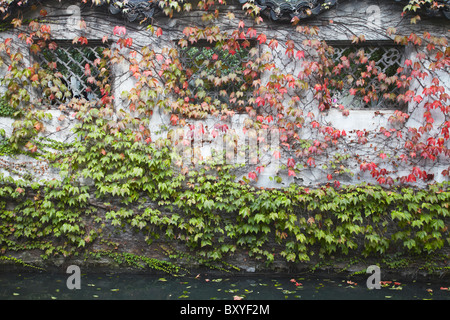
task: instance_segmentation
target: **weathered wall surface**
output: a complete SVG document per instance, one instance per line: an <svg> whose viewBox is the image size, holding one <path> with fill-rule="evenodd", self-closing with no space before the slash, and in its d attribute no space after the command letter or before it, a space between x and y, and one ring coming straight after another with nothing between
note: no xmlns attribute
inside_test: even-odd
<svg viewBox="0 0 450 320"><path fill-rule="evenodd" d="M286 158L279 160L273 158L273 152L280 147L279 134L262 130L259 134L268 138L268 144L264 147L258 148L254 142L258 133L254 131L246 132L244 128L248 119L248 115L236 113L225 121L231 131L219 132L214 138L210 135L218 122L216 117L189 120L195 127L195 134L192 140L195 151L191 151L191 144L178 152L198 155L203 159L211 158L212 150L235 150L235 145L225 143L230 137L243 147L250 148L250 151L235 152L225 159L226 163L250 163L250 152L262 152L258 165L265 165L265 171L261 173L256 185L274 188L285 187L292 183L310 186L326 183L328 178L319 170L303 170L301 176L292 177L279 170L279 165L286 162ZM391 26L395 26L400 34L419 33L423 30L430 30L433 36L443 36L449 27L445 19L426 20L417 25L411 25L399 16L403 5L378 1L360 1L356 4L351 1L346 1L312 19L305 22L309 26L320 25L320 33L318 38L333 43L337 41L350 39L352 35L364 34L367 41L393 41L382 31ZM55 39L71 41L74 37L83 36L91 40L101 41L117 25L124 24L120 16L110 15L103 9L90 10L73 5L55 3L47 8L49 15L61 17L59 25L52 25L52 31ZM389 118L394 115L394 109L352 110L346 116L338 108L333 108L321 114L322 121L339 130L345 130L349 140L357 139L357 130L375 131L389 127ZM162 48L176 48L178 40L182 38L184 28L199 20L201 13L193 11L187 16L171 19L159 16L159 23L169 29L160 37L151 36L144 28L136 24L129 26L128 32L133 41L133 49L147 46L153 49ZM267 29L267 38L280 39L278 48L273 52L275 67L283 73L297 75L302 69L301 61L295 61L286 57L283 39L293 39L298 49L309 49L301 45L305 38L292 32L292 26L268 21L256 28ZM73 113L63 112L55 108L47 111L52 115L52 120L45 120L45 130L40 135L63 142L70 142L75 138L71 130L76 121ZM112 74L116 111L127 109L120 98L123 92L129 91L135 86L136 80L129 72L130 65L124 61L113 67ZM156 107L153 112L148 125L154 141L159 137L166 138L171 126L170 118L166 111ZM359 164L354 162L347 165L351 172L344 177L346 183L356 184L365 181L372 183L377 183L370 175L360 175ZM411 101L406 108L411 114L404 126L418 127L422 120L424 100L418 107L417 102ZM302 103L305 113L310 112L320 114L311 91L307 91ZM447 180L441 173L449 165L445 163L430 163L429 173L434 175L436 181L441 182ZM35 171L41 164L34 159L25 159L21 155L17 160L7 157L2 157L5 162L10 164L27 162L26 166ZM1 118L1 128L5 130L7 136L11 135L14 120L10 118ZM407 47L402 61L413 58L417 53ZM448 73L441 71L440 80L443 85L450 83ZM38 178L52 179L58 176L53 172L47 171ZM427 83L416 83L411 84L410 90L419 90ZM225 30L229 21L219 19L217 25ZM180 139L189 136L190 128L186 127L180 135ZM269 179L278 174L283 178L281 184ZM267 44L260 44L259 51L261 55L269 48ZM261 75L262 87L268 81L269 73ZM80 29L78 25L82 19L89 25L86 29ZM403 174L400 168L387 167L386 169L397 171L398 177ZM303 133L305 140L314 136L305 129ZM199 128L209 128L204 133L198 134ZM1 37L6 38L16 35L4 33ZM59 121L61 114L65 114L65 119ZM361 149L362 153L373 152ZM4 174L9 175L8 170L3 170ZM120 119L120 115L115 115L115 119ZM445 120L436 118L436 122ZM234 11L239 14L237 6Z"/></svg>

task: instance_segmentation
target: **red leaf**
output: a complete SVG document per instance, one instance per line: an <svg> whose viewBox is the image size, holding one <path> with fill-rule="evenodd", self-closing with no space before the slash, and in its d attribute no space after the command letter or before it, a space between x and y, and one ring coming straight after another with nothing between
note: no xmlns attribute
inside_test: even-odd
<svg viewBox="0 0 450 320"><path fill-rule="evenodd" d="M297 51L296 55L298 59L300 59L304 58L305 54L304 56L304 51L298 50L300 51Z"/></svg>
<svg viewBox="0 0 450 320"><path fill-rule="evenodd" d="M257 38L257 40L258 40L260 44L265 43L267 39L266 35L261 33Z"/></svg>
<svg viewBox="0 0 450 320"><path fill-rule="evenodd" d="M407 181L408 182L414 182L416 181L416 177L412 174L410 174L409 176L408 174Z"/></svg>
<svg viewBox="0 0 450 320"><path fill-rule="evenodd" d="M271 49L274 49L278 47L278 41L274 39L272 39L268 42L270 43L268 44Z"/></svg>
<svg viewBox="0 0 450 320"><path fill-rule="evenodd" d="M312 121L311 124L313 128L319 127L321 125L316 121Z"/></svg>
<svg viewBox="0 0 450 320"><path fill-rule="evenodd" d="M173 113L170 119L170 120L172 124L172 125L176 125L176 124L178 121L178 116L174 114Z"/></svg>
<svg viewBox="0 0 450 320"><path fill-rule="evenodd" d="M287 166L289 167L293 167L295 166L295 162L293 158L289 158L287 161Z"/></svg>
<svg viewBox="0 0 450 320"><path fill-rule="evenodd" d="M257 30L253 28L248 28L247 32L246 33L248 37L252 38L256 37L257 33ZM257 39L259 40L259 35Z"/></svg>
<svg viewBox="0 0 450 320"><path fill-rule="evenodd" d="M125 35L127 32L126 28L123 26L115 26L113 30L113 34L116 35Z"/></svg>

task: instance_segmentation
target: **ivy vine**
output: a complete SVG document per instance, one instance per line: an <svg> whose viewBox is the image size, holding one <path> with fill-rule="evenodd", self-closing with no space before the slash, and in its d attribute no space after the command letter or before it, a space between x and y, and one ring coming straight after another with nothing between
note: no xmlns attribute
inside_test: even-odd
<svg viewBox="0 0 450 320"><path fill-rule="evenodd" d="M405 35L391 27L384 31L396 43L415 47L416 60L407 59L393 74L378 73L372 58L360 53L354 57L362 71L351 82L350 95L360 90L369 101L378 95L373 88L364 87L366 77L376 78L384 89L393 85L406 88L416 79L422 91L409 90L392 98L400 102L424 103L423 109L413 109L421 116L418 126L406 125L410 115L398 109L388 119L388 126L369 131L363 128L352 133L332 127L323 118L323 113L335 108L348 117L348 106L332 104L330 92L331 85L349 65L346 61L332 61L333 48L318 37L319 27L301 25L293 18L292 29L303 41L301 46L290 37L282 41L271 37L261 25L260 7L250 2L243 4L244 14L238 17L229 12L223 16L235 27L222 31L215 23L224 1L199 1L197 10L202 14L201 25L184 27L176 45L168 48L138 47L124 26L112 26L109 33L102 34L104 43L114 38L115 46L102 49L102 57L86 63L84 75L100 94L100 98L89 101L82 97L72 97L63 75L51 63L45 66L25 61L21 48L33 53L56 49L46 10L40 10L40 17L30 21L8 16L15 37L0 41L0 59L8 70L0 83L7 89L0 102L0 116L14 117L11 135L1 132L0 155L24 154L45 162L59 174L60 179L44 180L38 174L14 179L15 169L9 167L6 174L0 174L0 248L3 260L14 252L38 249L44 259L59 256L101 255L139 268L146 266L160 271L178 273L181 267L168 262L122 251L108 244L103 251L92 251L94 244L108 243L114 231L133 230L144 236L146 244L177 245L177 250L164 250L170 258L231 271L237 268L226 261L235 254L243 251L251 258L271 264L279 259L289 263L302 263L335 255L381 256L394 253L421 256L440 253L449 246L449 182L436 183L427 165L448 164L449 148L448 93L435 73L448 69L450 52L446 38L433 36L429 33ZM236 176L243 167L193 158L189 164L181 162L173 140L176 130L185 128L203 117L217 117L217 122L210 132L212 137L229 134L227 122L237 112L206 93L208 87L234 83L243 84L219 93L247 113L245 129L276 129L280 134L281 149L273 152L273 159L283 159L281 170L291 178L317 168L326 178L325 183L309 188L296 184L276 189L254 187L253 183L264 170L264 166L246 166L247 174L241 179ZM205 72L192 84L188 84L193 71L181 62L179 49L199 41L215 43L214 50L224 51L221 55L209 51L201 61L212 70L219 70L221 61L252 42L265 47L260 54L256 48L248 49L249 60L238 70L222 76ZM123 109L117 110L107 67L128 65L127 76L136 80L133 87L121 95ZM61 122L69 120L75 123L72 133L78 138L70 143L62 143L43 135L48 122L54 120ZM167 137L157 138L149 119L157 107L170 117ZM172 17L175 11L192 11L192 3L159 1L165 15ZM274 54L304 67L296 76L275 67ZM348 176L373 177L378 184L344 185L340 181ZM155 23L144 28L157 38L164 37L166 28ZM73 39L72 45L87 45L90 41L82 34ZM364 34L350 39L355 43L365 42ZM302 99L309 94L314 99L303 106ZM95 65L101 72L94 77L90 69ZM246 90L253 90L252 98L243 98ZM61 115L54 119L51 108L58 109ZM85 21L80 21L80 29L89 28ZM425 181L426 187L418 187L417 180ZM414 10L415 0L404 11ZM69 99L64 104L58 102L63 96ZM264 84L259 76L263 73L267 76ZM448 168L439 172L447 178Z"/></svg>

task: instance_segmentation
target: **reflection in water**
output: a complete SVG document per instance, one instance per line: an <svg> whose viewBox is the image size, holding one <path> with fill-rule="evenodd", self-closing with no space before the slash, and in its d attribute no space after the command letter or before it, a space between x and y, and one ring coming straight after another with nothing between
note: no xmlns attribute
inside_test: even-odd
<svg viewBox="0 0 450 320"><path fill-rule="evenodd" d="M365 279L322 278L298 276L280 277L251 277L247 276L225 277L221 278L203 275L195 277L178 277L137 274L81 274L81 290L69 290L65 284L70 274L24 273L19 274L11 273L0 273L0 299L67 300L77 299L90 300L100 299L135 300L208 300L212 299L225 300L284 300L298 299L305 300L362 299L366 300L385 299L397 299L420 300L424 299L443 300L450 300L450 284L448 279L437 282L422 282L418 281L400 282L394 280L382 282L382 288L370 290L366 287Z"/></svg>

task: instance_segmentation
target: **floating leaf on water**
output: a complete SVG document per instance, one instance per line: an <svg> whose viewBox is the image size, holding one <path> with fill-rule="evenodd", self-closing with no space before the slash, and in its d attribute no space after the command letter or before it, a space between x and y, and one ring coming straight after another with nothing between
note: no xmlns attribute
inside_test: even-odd
<svg viewBox="0 0 450 320"><path fill-rule="evenodd" d="M283 290L282 293L286 294L290 294L295 293L295 291Z"/></svg>
<svg viewBox="0 0 450 320"><path fill-rule="evenodd" d="M98 298L100 296L96 295L93 295L94 298Z"/></svg>
<svg viewBox="0 0 450 320"><path fill-rule="evenodd" d="M385 298L389 298L388 299L393 297L391 296L385 296Z"/></svg>
<svg viewBox="0 0 450 320"><path fill-rule="evenodd" d="M220 278L216 279L213 279L212 282L220 282L223 280Z"/></svg>
<svg viewBox="0 0 450 320"><path fill-rule="evenodd" d="M13 293L14 296L18 296L20 294L18 293Z"/></svg>
<svg viewBox="0 0 450 320"><path fill-rule="evenodd" d="M225 292L230 293L235 293L239 291L239 289L228 289L226 290L225 291Z"/></svg>
<svg viewBox="0 0 450 320"><path fill-rule="evenodd" d="M94 284L87 284L87 286L92 286L92 287L96 285Z"/></svg>
<svg viewBox="0 0 450 320"><path fill-rule="evenodd" d="M167 281L165 278L160 278L157 280L163 282Z"/></svg>
<svg viewBox="0 0 450 320"><path fill-rule="evenodd" d="M399 286L395 287L388 288L391 290L402 290L403 288Z"/></svg>
<svg viewBox="0 0 450 320"><path fill-rule="evenodd" d="M57 297L51 296L52 301L53 300L57 299Z"/></svg>
<svg viewBox="0 0 450 320"><path fill-rule="evenodd" d="M119 291L119 289L111 289L111 291L115 292Z"/></svg>

